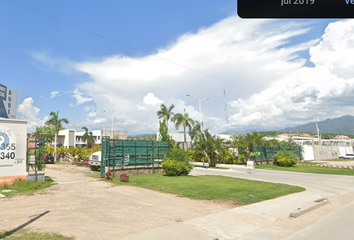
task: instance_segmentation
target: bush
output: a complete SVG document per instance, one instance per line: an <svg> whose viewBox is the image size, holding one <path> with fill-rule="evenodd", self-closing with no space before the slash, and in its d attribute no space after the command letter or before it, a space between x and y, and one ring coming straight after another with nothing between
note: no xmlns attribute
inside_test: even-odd
<svg viewBox="0 0 354 240"><path fill-rule="evenodd" d="M193 167L189 162L190 157L188 152L182 149L175 147L168 152L168 153L166 158L162 164L162 166L167 176L179 176L188 175L190 171L191 171Z"/></svg>
<svg viewBox="0 0 354 240"><path fill-rule="evenodd" d="M240 164L246 164L247 160L247 157L243 154L239 154L237 158L237 163Z"/></svg>
<svg viewBox="0 0 354 240"><path fill-rule="evenodd" d="M120 177L120 181L123 182L129 182L129 176L128 175L124 173L125 174L121 174Z"/></svg>
<svg viewBox="0 0 354 240"><path fill-rule="evenodd" d="M166 158L164 162L163 161L162 166L167 176L179 176L188 175L189 173L192 169L193 168L192 165L187 162L183 162L170 158Z"/></svg>
<svg viewBox="0 0 354 240"><path fill-rule="evenodd" d="M273 160L273 164L278 166L289 167L294 166L296 163L297 165L297 157L295 153L291 151L284 150L280 150L274 157Z"/></svg>

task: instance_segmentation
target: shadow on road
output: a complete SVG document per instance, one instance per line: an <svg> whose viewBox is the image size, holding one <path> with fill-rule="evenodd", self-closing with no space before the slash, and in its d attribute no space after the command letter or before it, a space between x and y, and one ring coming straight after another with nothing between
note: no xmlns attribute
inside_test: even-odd
<svg viewBox="0 0 354 240"><path fill-rule="evenodd" d="M40 214L36 217L33 218L25 223L10 231L8 231L4 233L1 236L0 234L0 239L10 236L18 231L22 229L28 225L32 223L38 219L49 213L51 211L47 211L45 212Z"/></svg>

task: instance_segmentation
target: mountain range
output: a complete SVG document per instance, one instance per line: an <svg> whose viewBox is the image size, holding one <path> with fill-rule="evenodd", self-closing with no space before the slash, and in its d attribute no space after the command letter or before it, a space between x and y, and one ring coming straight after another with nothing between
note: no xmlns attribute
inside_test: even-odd
<svg viewBox="0 0 354 240"><path fill-rule="evenodd" d="M337 118L331 119L327 119L323 121L318 121L318 127L320 131L320 133L325 133L346 134L353 134L354 132L354 116L347 115ZM311 122L306 124L292 127L288 127L279 131L283 132L287 132L298 133L302 132L313 133L317 133L316 125L315 122Z"/></svg>

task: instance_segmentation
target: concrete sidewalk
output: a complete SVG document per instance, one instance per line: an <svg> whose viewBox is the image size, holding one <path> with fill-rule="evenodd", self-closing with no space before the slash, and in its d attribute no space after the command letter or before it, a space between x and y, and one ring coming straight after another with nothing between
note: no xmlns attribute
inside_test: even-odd
<svg viewBox="0 0 354 240"><path fill-rule="evenodd" d="M186 221L182 220L171 225L156 228L131 236L124 237L124 240L152 239L159 239L178 240L182 239L189 240L204 240L209 239L213 240L232 239L242 240L249 239L284 239L295 233L297 229L293 224L297 221L298 229L301 229L301 219L303 215L329 202L327 201L315 202L323 197L318 191L307 190L306 191L281 197L274 199L240 207ZM195 176L200 174L192 173ZM291 215L297 219L290 217Z"/></svg>
<svg viewBox="0 0 354 240"><path fill-rule="evenodd" d="M293 194L275 199L232 209L222 212L213 214L183 222L183 220L174 224L157 228L131 236L124 238L124 240L153 239L159 239L178 240L183 239L187 240L226 239L283 239L294 233L290 229L284 230L284 226L288 224L292 224L292 219L288 217L293 213L299 213L297 217L324 204L314 202L322 197L309 191L306 191L301 193Z"/></svg>

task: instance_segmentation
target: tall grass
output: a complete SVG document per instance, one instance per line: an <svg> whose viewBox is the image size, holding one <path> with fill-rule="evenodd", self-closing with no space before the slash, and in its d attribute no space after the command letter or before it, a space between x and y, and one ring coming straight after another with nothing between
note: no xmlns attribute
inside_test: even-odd
<svg viewBox="0 0 354 240"><path fill-rule="evenodd" d="M76 238L72 237L66 237L60 234L53 233L33 232L26 229L22 229L13 233L11 231L0 233L0 239L4 239L4 240L8 239L15 240L73 240Z"/></svg>
<svg viewBox="0 0 354 240"><path fill-rule="evenodd" d="M4 184L0 185L0 193L6 196L10 196L15 193L33 194L37 191L48 187L52 185L53 185L53 180L49 177L45 177L45 181L44 182L40 181L31 181L20 179L16 179L12 185L6 184ZM4 192L1 190L11 190L11 192Z"/></svg>

